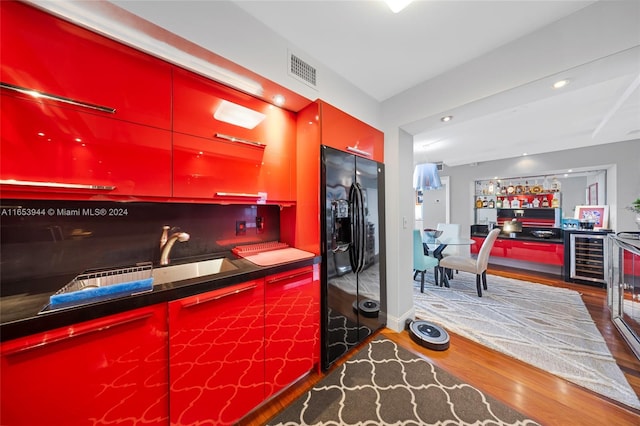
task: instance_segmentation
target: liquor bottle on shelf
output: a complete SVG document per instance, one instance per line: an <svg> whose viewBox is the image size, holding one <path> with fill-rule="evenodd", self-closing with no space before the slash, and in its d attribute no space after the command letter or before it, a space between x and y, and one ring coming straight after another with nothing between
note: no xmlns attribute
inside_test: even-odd
<svg viewBox="0 0 640 426"><path fill-rule="evenodd" d="M560 206L560 201L557 193L554 193L551 205L552 208L559 208Z"/></svg>
<svg viewBox="0 0 640 426"><path fill-rule="evenodd" d="M488 192L489 195L493 195L494 193L494 185L493 181L489 181Z"/></svg>
<svg viewBox="0 0 640 426"><path fill-rule="evenodd" d="M538 197L534 197L533 201L532 203L534 208L539 208L540 206L540 199L539 201Z"/></svg>
<svg viewBox="0 0 640 426"><path fill-rule="evenodd" d="M478 197L475 203L476 208L482 208L483 206L483 200L479 197Z"/></svg>
<svg viewBox="0 0 640 426"><path fill-rule="evenodd" d="M491 198L488 202L488 208L495 208L495 201L492 199Z"/></svg>
<svg viewBox="0 0 640 426"><path fill-rule="evenodd" d="M510 202L508 198L506 198L503 200L502 207L503 208L507 209L511 207Z"/></svg>
<svg viewBox="0 0 640 426"><path fill-rule="evenodd" d="M496 204L496 208L502 208L503 206L503 199L501 198L497 198Z"/></svg>
<svg viewBox="0 0 640 426"><path fill-rule="evenodd" d="M520 200L518 198L514 198L511 202L511 208L520 208Z"/></svg>
<svg viewBox="0 0 640 426"><path fill-rule="evenodd" d="M544 198L543 196L542 207L547 208L549 207L549 202L547 197L545 196Z"/></svg>
<svg viewBox="0 0 640 426"><path fill-rule="evenodd" d="M486 197L485 196L482 202L482 206L483 208L487 208L488 206L488 201Z"/></svg>

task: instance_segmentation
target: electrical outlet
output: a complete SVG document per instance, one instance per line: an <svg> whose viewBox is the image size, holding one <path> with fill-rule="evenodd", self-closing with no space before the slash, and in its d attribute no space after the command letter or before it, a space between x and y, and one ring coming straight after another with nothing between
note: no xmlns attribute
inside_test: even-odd
<svg viewBox="0 0 640 426"><path fill-rule="evenodd" d="M256 230L256 234L260 234L264 233L264 218L262 217L257 216L255 220Z"/></svg>
<svg viewBox="0 0 640 426"><path fill-rule="evenodd" d="M246 221L236 221L236 236L245 235L246 235Z"/></svg>

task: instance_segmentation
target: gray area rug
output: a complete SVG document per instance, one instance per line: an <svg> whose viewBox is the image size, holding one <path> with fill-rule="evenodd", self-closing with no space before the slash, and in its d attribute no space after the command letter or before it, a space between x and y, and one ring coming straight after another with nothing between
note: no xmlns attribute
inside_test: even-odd
<svg viewBox="0 0 640 426"><path fill-rule="evenodd" d="M378 336L346 362L337 368L268 423L270 425L435 425L537 425L537 423L453 376L384 337Z"/></svg>
<svg viewBox="0 0 640 426"><path fill-rule="evenodd" d="M595 325L578 292L566 289L490 275L487 276L488 289L480 299L476 293L475 275L460 271L450 282L450 288L425 284L425 293L420 293L420 282L414 282L414 301L416 317L433 322L452 332L547 371L574 383L634 408L640 408L640 401L613 358L604 339Z"/></svg>

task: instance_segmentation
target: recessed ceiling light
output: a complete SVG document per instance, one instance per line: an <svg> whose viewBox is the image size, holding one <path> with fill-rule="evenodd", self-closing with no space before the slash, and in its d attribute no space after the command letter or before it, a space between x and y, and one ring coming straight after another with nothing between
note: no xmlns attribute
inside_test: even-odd
<svg viewBox="0 0 640 426"><path fill-rule="evenodd" d="M447 122L451 120L454 117L450 115L446 116L441 117L441 121L443 122Z"/></svg>
<svg viewBox="0 0 640 426"><path fill-rule="evenodd" d="M393 13L398 13L402 10L412 2L412 0L384 0Z"/></svg>
<svg viewBox="0 0 640 426"><path fill-rule="evenodd" d="M283 95L279 94L278 94L273 97L274 104L277 106L281 106L284 105L285 101L285 97Z"/></svg>
<svg viewBox="0 0 640 426"><path fill-rule="evenodd" d="M569 84L569 80L567 79L562 80L557 81L553 84L553 88L555 89L559 89Z"/></svg>
<svg viewBox="0 0 640 426"><path fill-rule="evenodd" d="M526 152L521 155L523 156L527 156L527 153Z"/></svg>

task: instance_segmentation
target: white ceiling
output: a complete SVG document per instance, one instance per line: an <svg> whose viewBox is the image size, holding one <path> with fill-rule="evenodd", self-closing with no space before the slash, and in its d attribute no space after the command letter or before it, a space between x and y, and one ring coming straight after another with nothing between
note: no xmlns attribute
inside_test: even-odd
<svg viewBox="0 0 640 426"><path fill-rule="evenodd" d="M589 5L595 1L502 1L474 0L460 1L415 1L398 14L394 14L382 0L340 1L277 1L269 0L257 1L233 0L236 4L277 33L301 48L315 59L338 73L354 85L381 102L424 81L443 73Z"/></svg>
<svg viewBox="0 0 640 426"><path fill-rule="evenodd" d="M393 14L381 0L371 1L236 1L238 6L370 95L381 102L509 43L595 3L591 1L416 1L398 14ZM409 123L402 128L414 136L414 156L419 160L443 162L449 166L560 150L640 138L640 47L611 56L517 88ZM552 90L551 85L556 78L571 78L571 83L562 90ZM447 125L440 125L439 118L446 114L455 116Z"/></svg>

